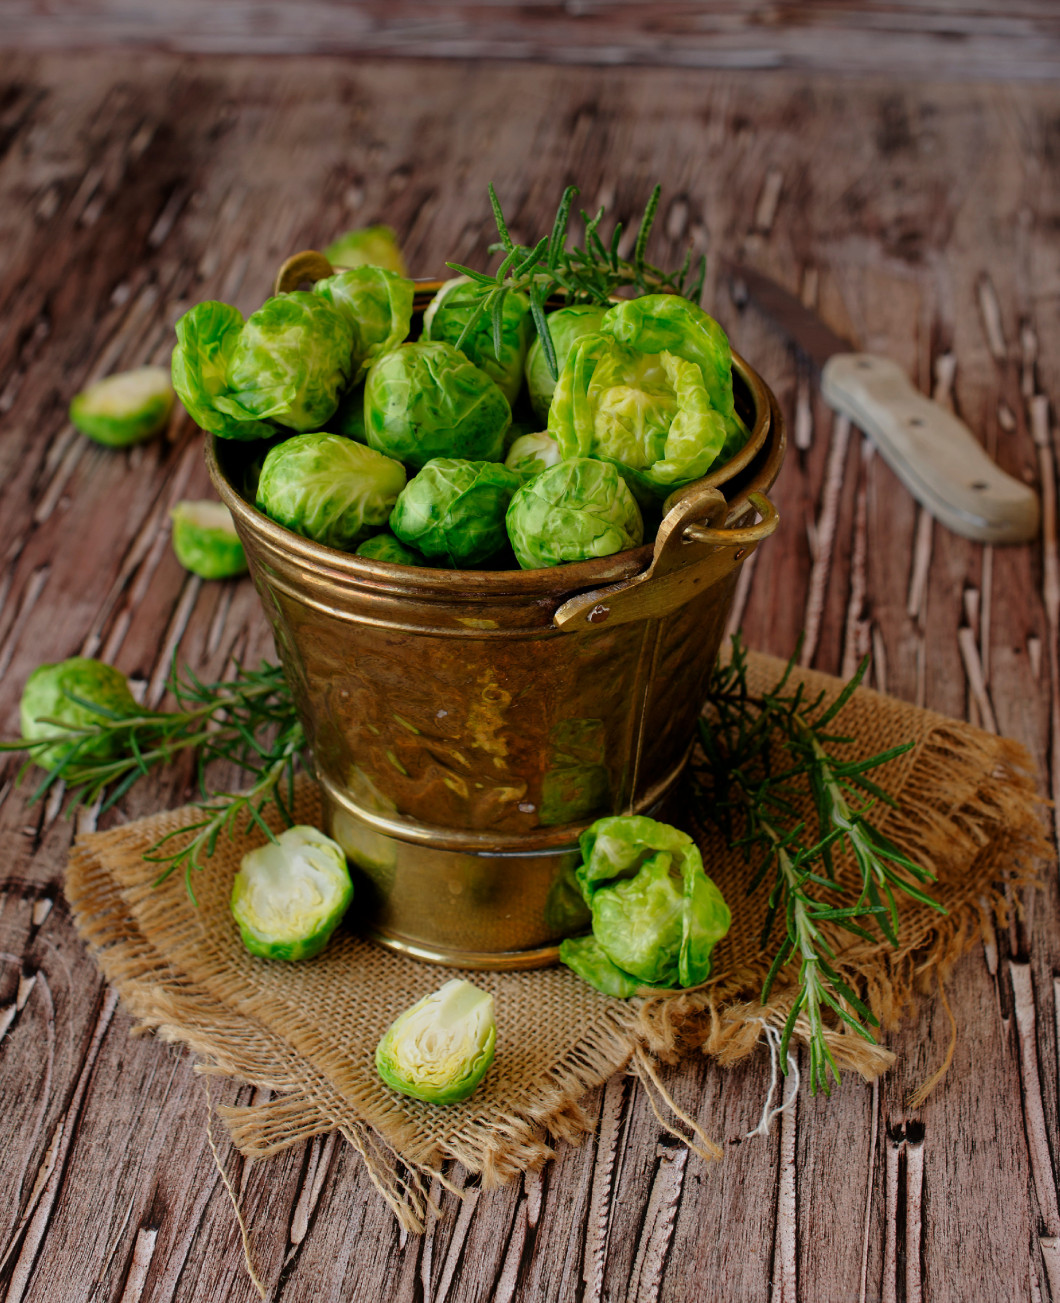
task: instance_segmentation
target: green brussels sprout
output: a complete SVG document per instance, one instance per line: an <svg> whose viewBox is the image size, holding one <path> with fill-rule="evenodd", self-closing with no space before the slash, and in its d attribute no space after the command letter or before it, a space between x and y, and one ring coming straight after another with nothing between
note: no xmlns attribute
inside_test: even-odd
<svg viewBox="0 0 1060 1303"><path fill-rule="evenodd" d="M125 447L147 440L165 427L173 407L175 396L169 368L145 366L130 371L109 376L89 386L74 397L69 408L70 420L79 431L96 442L110 447Z"/></svg>
<svg viewBox="0 0 1060 1303"><path fill-rule="evenodd" d="M576 457L557 463L523 485L513 497L507 513L507 532L517 559L522 569L534 569L608 555L640 545L643 539L643 523L638 504L615 466L589 457Z"/></svg>
<svg viewBox="0 0 1060 1303"><path fill-rule="evenodd" d="M496 462L436 458L428 462L400 493L390 517L390 528L401 541L414 547L429 557L443 557L454 567L466 567L485 560L506 545L505 512L520 482L515 474Z"/></svg>
<svg viewBox="0 0 1060 1303"><path fill-rule="evenodd" d="M314 541L348 551L372 531L383 527L406 481L405 468L397 461L342 436L321 431L291 437L271 450L265 458L257 488L255 505L273 520Z"/></svg>
<svg viewBox="0 0 1060 1303"><path fill-rule="evenodd" d="M514 403L522 385L523 369L533 330L528 296L520 292L509 292L503 297L500 350L496 351L491 314L483 311L459 347L461 352L496 382L510 404ZM423 339L429 341L445 341L455 346L489 291L460 276L446 282L428 305L423 322Z"/></svg>
<svg viewBox="0 0 1060 1303"><path fill-rule="evenodd" d="M606 313L599 333L582 336L573 343L555 391L547 420L564 456L594 456L618 464L631 487L643 500L659 499L702 476L733 453L748 437L733 408L730 351L721 328L691 303L674 295L652 295L617 305Z"/></svg>
<svg viewBox="0 0 1060 1303"><path fill-rule="evenodd" d="M555 352L558 372L562 372L568 354L575 340L585 334L597 332L608 309L596 305L584 304L560 309L548 315L548 325ZM542 422L546 421L557 381L552 377L540 337L536 338L530 348L525 365L525 374L530 400L534 410Z"/></svg>
<svg viewBox="0 0 1060 1303"><path fill-rule="evenodd" d="M357 547L355 555L374 560L398 564L426 567L431 564L422 553L404 544L389 532L384 532L367 539Z"/></svg>
<svg viewBox="0 0 1060 1303"><path fill-rule="evenodd" d="M526 434L517 438L509 448L504 464L526 482L549 467L558 464L562 459L558 444L554 438L547 432Z"/></svg>
<svg viewBox="0 0 1060 1303"><path fill-rule="evenodd" d="M274 296L244 322L237 309L215 302L199 304L177 322L178 344L173 356L173 385L189 413L203 427L223 437L260 438L275 432L271 422L300 431L316 430L332 416L350 376L354 331L345 315L323 298L305 291Z"/></svg>
<svg viewBox="0 0 1060 1303"><path fill-rule="evenodd" d="M393 349L408 336L412 314L414 289L413 282L386 269L372 266L361 266L318 281L312 291L325 299L346 316L353 329L354 341L352 357L353 381L358 383L375 357Z"/></svg>
<svg viewBox="0 0 1060 1303"><path fill-rule="evenodd" d="M508 401L489 377L447 342L407 343L377 359L367 374L364 409L367 444L418 469L434 457L454 457L495 461L502 460L504 435L512 417Z"/></svg>
<svg viewBox="0 0 1060 1303"><path fill-rule="evenodd" d="M312 958L324 948L350 904L354 890L341 846L316 828L298 824L277 835L276 839L244 855L232 886L230 909L248 952L261 957L289 961Z"/></svg>
<svg viewBox="0 0 1060 1303"><path fill-rule="evenodd" d="M728 930L732 916L719 890L704 871L699 849L688 835L671 826L643 816L611 816L596 821L580 838L583 863L575 872L583 897L592 911L592 936L604 959L638 985L690 987L705 981L711 972L711 949ZM609 994L618 994L619 981L591 946L568 948L576 972Z"/></svg>
<svg viewBox="0 0 1060 1303"><path fill-rule="evenodd" d="M403 277L409 274L393 229L385 225L375 225L348 231L322 251L334 268L353 268L363 266L385 268Z"/></svg>
<svg viewBox="0 0 1060 1303"><path fill-rule="evenodd" d="M243 547L236 533L230 512L221 502L205 501L180 501L171 510L173 550L183 568L205 579L222 579L244 574L247 570L247 561Z"/></svg>
<svg viewBox="0 0 1060 1303"><path fill-rule="evenodd" d="M234 402L227 381L227 368L244 325L242 314L235 307L216 301L207 301L196 305L180 318L175 326L177 341L171 361L173 387L188 413L201 428L222 437L249 440L266 438L274 434L276 428Z"/></svg>
<svg viewBox="0 0 1060 1303"><path fill-rule="evenodd" d="M143 714L131 693L126 677L114 667L94 659L73 657L59 663L39 665L30 675L25 684L20 703L21 732L24 739L31 741L61 736L68 731L89 728L111 718ZM80 741L74 738L32 749L33 758L42 768L51 769L72 758L78 763L112 759L121 751L120 739L112 737Z"/></svg>
<svg viewBox="0 0 1060 1303"><path fill-rule="evenodd" d="M496 1033L492 995L463 980L453 979L400 1014L379 1042L376 1052L376 1069L385 1084L404 1095L440 1105L454 1104L468 1098L479 1085L494 1058Z"/></svg>

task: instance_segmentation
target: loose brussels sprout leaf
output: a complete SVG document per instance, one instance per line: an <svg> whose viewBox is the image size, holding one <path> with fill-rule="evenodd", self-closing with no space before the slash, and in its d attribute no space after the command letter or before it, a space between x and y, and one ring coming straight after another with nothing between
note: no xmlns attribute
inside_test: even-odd
<svg viewBox="0 0 1060 1303"><path fill-rule="evenodd" d="M404 544L388 531L367 539L356 548L356 555L369 559L392 563L425 567L431 564L421 552Z"/></svg>
<svg viewBox="0 0 1060 1303"><path fill-rule="evenodd" d="M555 352L558 371L562 372L568 354L575 340L585 334L596 332L607 312L603 307L585 304L567 307L548 314L548 325ZM557 381L552 377L540 338L536 338L530 348L525 367L525 373L530 400L534 410L542 422L546 421Z"/></svg>
<svg viewBox="0 0 1060 1303"><path fill-rule="evenodd" d="M504 437L512 415L507 399L488 376L448 343L406 343L380 357L370 369L366 380L364 411L367 443L373 448L418 468L436 456L501 461Z"/></svg>
<svg viewBox="0 0 1060 1303"><path fill-rule="evenodd" d="M239 415L246 412L301 432L319 430L336 411L341 393L350 379L353 347L353 329L345 315L325 299L310 292L296 291L269 298L246 322L235 341L226 372L227 392L214 398L214 406L223 412Z"/></svg>
<svg viewBox="0 0 1060 1303"><path fill-rule="evenodd" d="M343 550L350 550L366 535L383 527L407 479L401 463L340 435L316 432L295 436L274 447L265 458L257 488L256 506L273 520L314 541Z"/></svg>
<svg viewBox="0 0 1060 1303"><path fill-rule="evenodd" d="M547 432L533 433L520 436L510 446L504 464L524 481L532 478L549 467L555 465L562 459L558 444L554 438Z"/></svg>
<svg viewBox="0 0 1060 1303"><path fill-rule="evenodd" d="M341 846L316 828L304 825L295 825L261 847L244 855L232 886L230 908L248 952L261 957L289 961L312 958L324 948L349 905L354 891Z"/></svg>
<svg viewBox="0 0 1060 1303"><path fill-rule="evenodd" d="M352 359L353 382L362 380L368 367L377 356L394 348L408 336L412 313L414 289L413 282L380 267L362 266L316 282L313 292L325 299L346 316L353 329L354 339Z"/></svg>
<svg viewBox="0 0 1060 1303"><path fill-rule="evenodd" d="M510 404L514 403L522 385L524 365L532 334L529 298L521 292L508 292L503 299L500 350L496 351L491 314L483 311L460 345L460 351L495 381ZM423 320L423 340L447 342L455 346L480 306L488 290L461 276L446 282L428 306Z"/></svg>
<svg viewBox="0 0 1060 1303"><path fill-rule="evenodd" d="M58 737L68 731L91 727L114 717L143 714L130 691L126 677L114 667L90 658L74 657L59 663L39 665L26 680L20 703L20 720L23 739L32 740ZM120 740L101 738L80 742L75 738L32 749L33 760L43 768L50 769L73 757L77 763L111 759L120 752Z"/></svg>
<svg viewBox="0 0 1060 1303"><path fill-rule="evenodd" d="M351 230L329 245L323 251L325 257L335 268L351 268L366 266L385 268L403 277L409 274L393 229L385 225L375 225L368 227Z"/></svg>
<svg viewBox="0 0 1060 1303"><path fill-rule="evenodd" d="M112 375L89 386L73 398L69 411L71 421L80 432L97 442L111 447L126 447L148 439L165 427L173 407L175 396L169 368L145 366L126 372Z"/></svg>
<svg viewBox="0 0 1060 1303"><path fill-rule="evenodd" d="M520 482L515 474L496 462L436 458L428 462L408 484L398 498L390 517L390 527L400 540L430 557L442 557L454 567L466 567L485 560L503 547L506 541L505 512Z"/></svg>
<svg viewBox="0 0 1060 1303"><path fill-rule="evenodd" d="M172 523L172 544L177 559L184 568L205 579L222 579L244 574L248 568L245 553L235 529L230 512L221 502L205 501L180 501L170 512Z"/></svg>
<svg viewBox="0 0 1060 1303"><path fill-rule="evenodd" d="M381 1039L376 1052L376 1066L382 1081L401 1094L441 1105L455 1104L469 1097L479 1085L494 1058L496 1034L492 996L469 983L455 978L399 1015Z"/></svg>
<svg viewBox="0 0 1060 1303"><path fill-rule="evenodd" d="M624 999L634 995L647 984L625 973L608 957L594 937L590 936L569 938L562 941L559 948L559 961L571 968L573 972L605 995Z"/></svg>
<svg viewBox="0 0 1060 1303"><path fill-rule="evenodd" d="M508 535L520 567L534 569L608 555L640 545L643 539L643 522L637 503L618 470L611 464L586 457L574 457L554 465L523 485L513 498L507 514Z"/></svg>
<svg viewBox="0 0 1060 1303"><path fill-rule="evenodd" d="M228 391L227 368L244 325L242 314L235 307L216 301L206 301L195 306L176 322L177 343L171 361L173 387L188 413L201 428L222 437L249 440L270 437L275 431L274 427L257 418L255 413L238 407ZM224 410L216 405L220 398L228 398Z"/></svg>
<svg viewBox="0 0 1060 1303"><path fill-rule="evenodd" d="M618 464L634 491L646 498L661 498L706 474L714 465L728 458L747 437L733 410L730 354L723 334L713 321L691 304L672 296L649 296L609 310L599 333L583 336L574 342L562 371L549 412L549 431L555 436L564 456L595 456ZM684 308L655 307L656 315L624 316L619 310L646 301L674 300ZM680 347L650 351L625 342L631 336L652 344L675 336ZM727 389L718 375L728 365ZM688 340L680 336L680 323L686 323Z"/></svg>
<svg viewBox="0 0 1060 1303"><path fill-rule="evenodd" d="M686 833L643 816L612 816L597 821L581 837L583 863L575 873L583 895L592 910L592 935L606 957L620 970L642 984L688 987L705 981L711 972L711 949L730 927L730 912L718 888L705 874L699 849Z"/></svg>

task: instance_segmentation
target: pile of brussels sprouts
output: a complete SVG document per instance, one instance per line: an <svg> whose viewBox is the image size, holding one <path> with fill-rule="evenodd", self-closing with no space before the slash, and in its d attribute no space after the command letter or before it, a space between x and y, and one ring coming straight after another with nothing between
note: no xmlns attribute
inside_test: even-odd
<svg viewBox="0 0 1060 1303"><path fill-rule="evenodd" d="M277 294L245 320L236 308L220 302L200 302L178 321L172 365L173 387L198 425L222 438L252 442L244 495L275 522L319 543L378 561L409 565L533 569L604 556L641 544L668 496L732 456L748 437L734 407L730 348L722 328L690 301L673 294L652 294L605 306L561 307L547 319L559 370L553 378L524 293L508 292L500 316L478 312L485 289L463 276L445 283L425 310L420 337L412 339L414 286L384 228L374 228L371 251L332 245L333 260L363 261L300 290Z"/></svg>

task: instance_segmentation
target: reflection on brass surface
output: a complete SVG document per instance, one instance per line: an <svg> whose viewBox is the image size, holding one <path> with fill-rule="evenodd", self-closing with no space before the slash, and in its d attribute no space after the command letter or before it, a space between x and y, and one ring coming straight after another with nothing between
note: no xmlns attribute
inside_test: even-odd
<svg viewBox="0 0 1060 1303"><path fill-rule="evenodd" d="M679 776L727 620L739 567L776 525L776 511L763 495L776 478L785 449L783 424L773 396L745 362L733 359L736 404L752 433L746 450L724 468L673 495L654 543L608 558L535 571L453 571L394 565L339 552L295 535L262 515L239 494L249 445L208 438L207 463L216 489L232 513L307 735L324 793L328 827L358 867L362 882L354 909L359 925L385 943L435 962L505 967L548 962L560 937L585 928L563 879L577 861L577 836L594 818L631 809L656 810Z"/></svg>

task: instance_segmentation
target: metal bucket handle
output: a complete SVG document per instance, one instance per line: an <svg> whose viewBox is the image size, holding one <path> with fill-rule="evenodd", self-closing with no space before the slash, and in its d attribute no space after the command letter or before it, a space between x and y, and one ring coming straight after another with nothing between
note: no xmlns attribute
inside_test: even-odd
<svg viewBox="0 0 1060 1303"><path fill-rule="evenodd" d="M628 580L578 595L561 604L552 618L556 627L566 631L609 627L634 620L657 619L668 614L724 578L778 527L779 515L771 501L759 491L748 494L747 500L761 518L753 525L728 527L721 523L736 513L737 520L746 513L746 504L740 504L732 514L722 493L715 487L695 486L667 499L667 511L657 533L652 561L646 570Z"/></svg>

